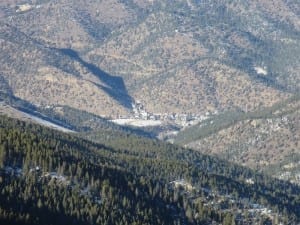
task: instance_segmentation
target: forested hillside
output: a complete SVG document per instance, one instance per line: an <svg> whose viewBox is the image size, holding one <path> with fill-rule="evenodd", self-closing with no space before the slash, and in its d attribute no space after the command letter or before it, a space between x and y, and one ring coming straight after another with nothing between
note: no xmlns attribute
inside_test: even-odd
<svg viewBox="0 0 300 225"><path fill-rule="evenodd" d="M225 224L241 224L247 221L258 221L266 223L277 221L289 221L295 224L299 219L299 187L286 182L275 180L263 175L256 174L250 170L189 150L139 137L126 135L106 136L106 145L101 144L101 133L98 134L100 143L96 144L80 138L1 116L0 121L0 145L1 167L0 219L2 224L64 224L68 223L77 224L210 224L214 221Z"/></svg>
<svg viewBox="0 0 300 225"><path fill-rule="evenodd" d="M261 110L249 113L239 112L229 112L215 116L196 125L190 127L180 132L177 136L175 142L182 145L195 149L203 153L215 155L221 158L247 166L257 170L263 171L281 179L289 180L300 185L299 175L300 159L299 151L300 137L300 129L299 125L300 117L300 96L296 95L287 100Z"/></svg>

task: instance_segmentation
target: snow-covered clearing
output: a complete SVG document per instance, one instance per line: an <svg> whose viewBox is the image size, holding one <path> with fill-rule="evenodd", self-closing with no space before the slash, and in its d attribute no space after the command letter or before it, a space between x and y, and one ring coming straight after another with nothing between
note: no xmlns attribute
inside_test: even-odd
<svg viewBox="0 0 300 225"><path fill-rule="evenodd" d="M133 119L115 119L110 121L113 122L119 125L129 125L139 127L156 126L158 126L162 124L162 122L157 120L149 120Z"/></svg>
<svg viewBox="0 0 300 225"><path fill-rule="evenodd" d="M40 124L48 127L51 128L64 132L74 133L75 131L69 129L58 125L48 121L42 119L27 113L23 112L22 112L24 115L25 116Z"/></svg>
<svg viewBox="0 0 300 225"><path fill-rule="evenodd" d="M266 75L268 74L268 70L267 72L266 68L258 67L254 67L255 70L257 74Z"/></svg>
<svg viewBox="0 0 300 225"><path fill-rule="evenodd" d="M4 114L10 117L18 119L25 121L29 121L37 123L44 126L64 132L75 133L75 131L69 129L54 123L38 117L29 113L24 112L9 105L4 102L1 102L0 100L0 114Z"/></svg>

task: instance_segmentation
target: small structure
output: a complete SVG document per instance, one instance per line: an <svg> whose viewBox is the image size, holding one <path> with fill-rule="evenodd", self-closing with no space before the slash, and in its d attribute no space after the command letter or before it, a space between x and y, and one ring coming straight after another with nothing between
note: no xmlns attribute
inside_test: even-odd
<svg viewBox="0 0 300 225"><path fill-rule="evenodd" d="M194 188L191 184L187 182L183 179L179 179L181 180L176 180L169 183L172 184L173 184L175 188L183 188L187 191L193 191L194 189Z"/></svg>
<svg viewBox="0 0 300 225"><path fill-rule="evenodd" d="M17 13L21 12L25 12L31 10L32 9L32 5L31 5L27 3L26 4L18 5L16 11Z"/></svg>
<svg viewBox="0 0 300 225"><path fill-rule="evenodd" d="M254 185L253 184L255 183L252 178L249 178L244 181L248 184Z"/></svg>

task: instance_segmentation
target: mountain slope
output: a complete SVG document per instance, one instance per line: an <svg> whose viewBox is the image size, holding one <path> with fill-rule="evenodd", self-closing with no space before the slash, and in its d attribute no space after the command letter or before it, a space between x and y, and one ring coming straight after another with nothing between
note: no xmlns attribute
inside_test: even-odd
<svg viewBox="0 0 300 225"><path fill-rule="evenodd" d="M91 48L93 44L103 41L110 34L111 30L122 25L135 18L134 13L126 8L126 3L123 4L116 0L108 1L92 1L94 0L82 1L69 0L57 1L41 0L27 1L15 0L17 1L5 0L0 3L4 19L12 25L36 39L46 42L57 48L71 48L75 50L84 50L87 48ZM22 5L26 9L22 11Z"/></svg>
<svg viewBox="0 0 300 225"><path fill-rule="evenodd" d="M115 37L113 37L88 54L89 58L108 71L113 71L123 76L132 96L143 102L147 109L152 112L203 113L210 111L232 109L239 109L251 111L262 106L270 106L280 99L286 98L289 94L284 92L298 90L299 78L299 25L299 17L286 7L278 15L273 8L278 8L287 4L282 1L277 2L251 3L246 1L235 4L228 1L211 1L204 3L194 1L180 1L170 2L166 1L162 3L154 2L153 6L149 6L149 15L137 25L131 26ZM283 21L279 15L285 15L287 19Z"/></svg>
<svg viewBox="0 0 300 225"><path fill-rule="evenodd" d="M267 172L274 176L290 180L299 184L297 169L299 166L299 151L300 129L299 125L300 115L300 103L298 95L285 102L273 106L262 111L247 114L243 113L228 113L206 121L187 129L178 134L176 142L181 143L188 147L199 150L204 153L216 155L222 158L256 169ZM283 176L284 172L289 172L290 176ZM288 169L290 164L294 165Z"/></svg>
<svg viewBox="0 0 300 225"><path fill-rule="evenodd" d="M67 105L100 115L116 117L129 114L133 100L142 102L146 110L152 113L185 114L190 113L202 115L208 112L234 110L252 111L264 107L270 106L279 101L287 98L299 91L299 77L300 31L299 4L296 0L288 1L281 0L247 1L239 2L210 0L205 2L193 0L159 1L124 1L120 0L102 1L41 1L4 1L0 2L1 21L15 28L13 33L23 39L22 33L30 36L37 46L41 43L56 52L54 57L48 52L49 58L40 57L38 51L29 50L33 58L27 61L20 57L19 51L25 51L24 42L11 44L2 41L2 58L6 57L7 48L15 48L8 64L24 69L23 63L28 66L32 60L36 64L28 75L39 84L30 83L9 87L17 95L35 104L56 105ZM10 80L1 67L0 73L10 85L20 83L19 75L21 71L8 68L11 73ZM84 80L77 78L67 75L80 75ZM65 68L73 70L63 71L59 64ZM42 95L35 94L41 92L36 86L43 90ZM50 66L45 60L54 61ZM50 94L52 101L45 99ZM103 79L94 79L103 75ZM37 74L45 74L38 78Z"/></svg>
<svg viewBox="0 0 300 225"><path fill-rule="evenodd" d="M48 47L23 33L15 28L5 24L1 24L0 31L1 29L1 49L6 54L2 54L0 59L1 65L1 77L5 80L6 84L5 88L10 89L13 94L36 105L44 107L48 105L64 105L94 113L99 115L104 114L108 115L112 113L119 114L126 114L131 107L131 98L128 94L123 82L122 78L109 75L94 65L84 61L78 56L76 52L66 49L57 49Z"/></svg>

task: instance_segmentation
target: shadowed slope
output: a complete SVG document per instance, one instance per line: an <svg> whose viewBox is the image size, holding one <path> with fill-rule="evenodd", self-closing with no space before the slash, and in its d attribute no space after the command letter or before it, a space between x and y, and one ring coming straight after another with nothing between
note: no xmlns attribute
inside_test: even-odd
<svg viewBox="0 0 300 225"><path fill-rule="evenodd" d="M132 98L128 93L128 92L126 88L122 77L114 76L111 75L105 72L93 64L89 63L85 61L79 56L77 52L71 49L59 49L62 53L70 57L78 62L90 72L98 78L101 82L105 84L106 85L102 85L94 83L96 85L117 101L123 106L128 109L131 109Z"/></svg>

